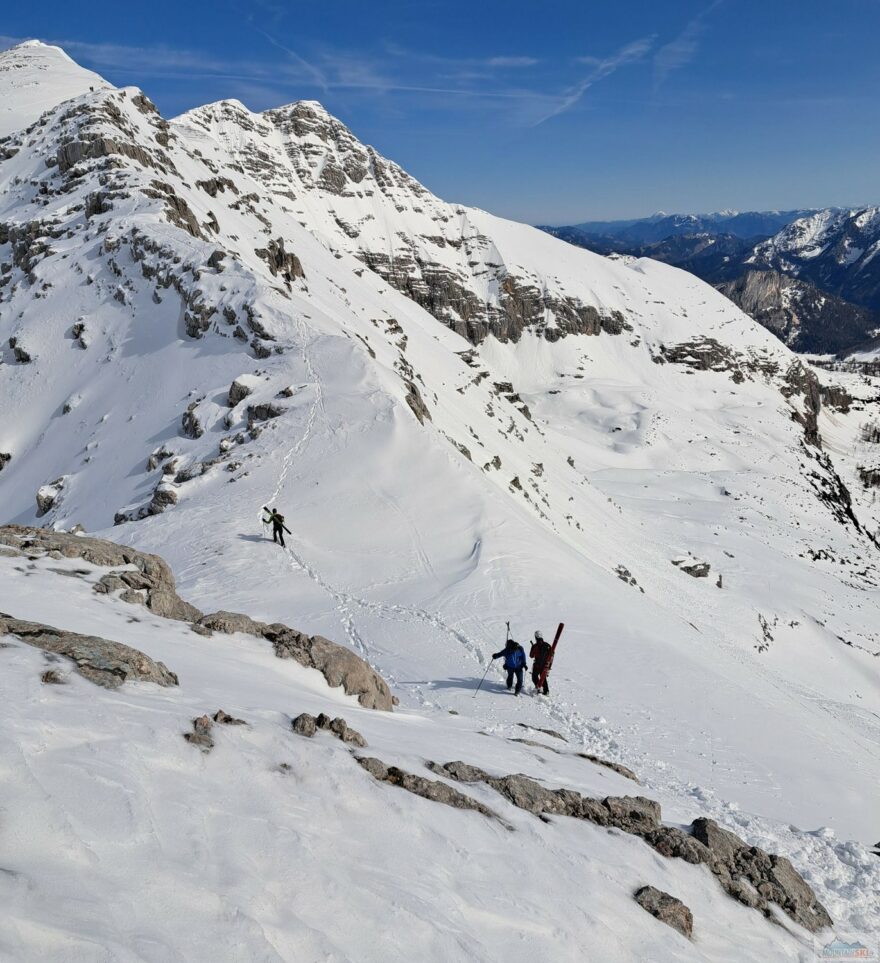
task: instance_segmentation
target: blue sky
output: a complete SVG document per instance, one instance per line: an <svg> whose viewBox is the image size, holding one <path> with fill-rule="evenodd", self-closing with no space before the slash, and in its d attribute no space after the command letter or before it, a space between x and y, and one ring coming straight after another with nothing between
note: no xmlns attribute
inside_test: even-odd
<svg viewBox="0 0 880 963"><path fill-rule="evenodd" d="M74 58L118 85L140 85L168 116L208 101L234 96L256 110L305 98L320 100L362 138L406 168L440 196L529 222L571 223L587 219L639 216L658 210L697 211L861 204L880 201L880 0L551 0L507 3L490 0L323 0L293 3L282 0L153 0L140 4L43 0L38 4L8 4L0 23L0 46L32 37L63 45Z"/></svg>

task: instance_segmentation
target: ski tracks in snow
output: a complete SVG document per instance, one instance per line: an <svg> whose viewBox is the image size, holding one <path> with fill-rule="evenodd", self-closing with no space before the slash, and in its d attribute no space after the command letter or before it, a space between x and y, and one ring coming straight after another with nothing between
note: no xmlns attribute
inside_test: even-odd
<svg viewBox="0 0 880 963"><path fill-rule="evenodd" d="M362 598L332 584L292 546L286 546L285 551L290 565L301 570L333 599L341 622L352 647L364 657L368 657L392 684L397 684L394 675L386 671L374 658L375 653L357 626L356 622L358 614L367 614L390 621L422 624L451 638L480 664L484 657L482 648L462 631L453 627L438 615L420 607L374 601ZM311 356L308 333L302 320L296 319L302 342L302 359L309 377L314 387L314 395L302 434L286 452L271 501L276 502L281 493L287 476L295 460L305 449L312 435L319 412L327 419L321 380ZM417 557L426 571L434 575L434 570L424 550L417 529L414 533ZM413 523L407 518L410 529L414 529ZM396 510L402 515L402 510L395 505Z"/></svg>

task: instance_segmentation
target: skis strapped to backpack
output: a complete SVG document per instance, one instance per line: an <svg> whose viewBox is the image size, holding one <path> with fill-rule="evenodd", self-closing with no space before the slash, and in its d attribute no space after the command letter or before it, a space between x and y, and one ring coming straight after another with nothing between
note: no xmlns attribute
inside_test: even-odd
<svg viewBox="0 0 880 963"><path fill-rule="evenodd" d="M559 623L554 640L543 669L537 681L536 686L539 691L543 686L552 665L554 654L564 627L564 623Z"/></svg>

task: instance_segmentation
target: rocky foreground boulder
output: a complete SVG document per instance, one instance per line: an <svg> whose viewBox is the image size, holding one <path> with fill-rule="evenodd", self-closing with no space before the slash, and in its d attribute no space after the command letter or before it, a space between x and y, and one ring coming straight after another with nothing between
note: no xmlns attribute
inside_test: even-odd
<svg viewBox="0 0 880 963"><path fill-rule="evenodd" d="M198 623L203 629L227 633L239 632L266 639L272 644L276 656L280 658L292 658L302 665L320 670L331 687L342 686L345 692L357 696L361 705L372 709L392 710L393 698L387 683L367 662L350 650L321 636L309 636L281 623L264 623L239 613L221 611L201 618Z"/></svg>
<svg viewBox="0 0 880 963"><path fill-rule="evenodd" d="M106 540L45 529L13 525L0 526L0 542L29 555L52 555L57 553L57 557L80 558L96 566L114 568L134 566L137 571L130 570L110 573L102 578L96 587L96 591L108 593L119 590L140 594L126 596L125 601L139 602L159 616L184 621L195 621L202 617L200 610L179 598L171 569L161 557Z"/></svg>
<svg viewBox="0 0 880 963"><path fill-rule="evenodd" d="M302 713L292 720L291 727L298 734L311 739L320 730L327 731L344 743L353 745L362 748L368 744L360 732L348 726L344 718L340 717L332 719L322 712L315 718L308 713Z"/></svg>
<svg viewBox="0 0 880 963"><path fill-rule="evenodd" d="M97 637L67 631L39 623L21 620L0 612L0 635L11 635L46 652L66 657L73 661L79 674L90 681L105 688L116 688L125 682L134 680L152 682L162 686L178 685L178 677L161 662L157 662L138 650L121 643Z"/></svg>
<svg viewBox="0 0 880 963"><path fill-rule="evenodd" d="M487 817L501 822L506 828L511 829L498 815L478 801L460 792L442 781L429 779L386 764L374 757L356 757L356 761L376 780L397 786L423 798L443 804L454 808L475 811Z"/></svg>
<svg viewBox="0 0 880 963"><path fill-rule="evenodd" d="M691 911L684 903L667 893L652 886L643 886L635 892L634 899L640 906L656 918L675 929L687 938L692 937L693 925L693 917Z"/></svg>
<svg viewBox="0 0 880 963"><path fill-rule="evenodd" d="M543 818L552 815L570 816L641 837L659 853L668 858L680 858L692 864L706 864L729 896L773 918L772 903L781 908L791 919L813 933L833 924L831 918L808 885L785 857L767 853L706 818L695 819L688 833L680 828L662 825L660 803L641 796L590 798L565 788L547 789L535 780L521 774L493 776L478 768L459 761L442 764L428 762L426 767L435 774L464 783L486 783L514 805Z"/></svg>
<svg viewBox="0 0 880 963"><path fill-rule="evenodd" d="M80 558L94 565L113 569L98 580L94 591L105 594L119 593L122 601L143 605L159 616L191 623L194 630L205 636L215 632L247 634L270 641L277 657L293 659L305 667L318 669L331 687L342 687L347 694L357 696L360 704L368 708L391 711L394 700L387 683L367 662L350 650L321 636L310 636L281 623L263 623L240 613L222 611L206 615L178 595L172 570L160 556L143 552L105 539L16 525L0 526L0 543L23 555Z"/></svg>

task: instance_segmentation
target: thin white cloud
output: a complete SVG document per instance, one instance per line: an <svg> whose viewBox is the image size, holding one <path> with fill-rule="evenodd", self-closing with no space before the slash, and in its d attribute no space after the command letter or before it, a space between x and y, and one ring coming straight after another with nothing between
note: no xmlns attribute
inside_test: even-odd
<svg viewBox="0 0 880 963"><path fill-rule="evenodd" d="M318 68L308 61L295 51L289 48L264 31L259 29L258 31L269 43L287 55L295 65L304 70L325 93L329 87L327 78L323 71Z"/></svg>
<svg viewBox="0 0 880 963"><path fill-rule="evenodd" d="M530 56L496 56L488 58L484 61L485 65L490 67L507 68L521 68L535 66L541 62L538 59Z"/></svg>
<svg viewBox="0 0 880 963"><path fill-rule="evenodd" d="M483 110L496 121L520 126L540 123L571 108L590 86L626 63L643 57L652 43L651 38L628 44L610 58L583 58L592 68L585 80L558 93L558 74L572 66L523 55L495 55L482 58L457 58L386 46L381 56L328 48L310 51L308 59L254 22L250 27L283 56L261 59L222 58L201 51L162 45L142 46L46 38L65 49L71 56L99 72L112 72L115 82L143 84L148 77L167 81L210 82L213 90L223 81L223 96L276 105L305 97L317 87L323 97L339 92L363 93L372 97L395 95L417 98L424 108ZM529 85L509 83L511 72L518 76L528 70ZM0 48L13 45L24 38L0 37Z"/></svg>
<svg viewBox="0 0 880 963"><path fill-rule="evenodd" d="M627 44L610 57L604 58L582 57L579 62L591 65L593 69L590 73L576 84L568 88L555 98L550 108L542 113L530 126L538 126L550 119L566 112L576 105L594 84L612 74L623 66L642 60L648 53L653 45L654 36L639 39Z"/></svg>
<svg viewBox="0 0 880 963"><path fill-rule="evenodd" d="M678 36L658 49L654 57L654 88L655 92L663 85L671 73L682 68L691 62L697 54L701 38L706 26L706 19L720 4L723 0L714 0L688 23Z"/></svg>

